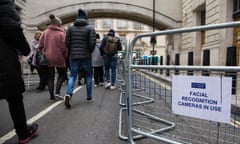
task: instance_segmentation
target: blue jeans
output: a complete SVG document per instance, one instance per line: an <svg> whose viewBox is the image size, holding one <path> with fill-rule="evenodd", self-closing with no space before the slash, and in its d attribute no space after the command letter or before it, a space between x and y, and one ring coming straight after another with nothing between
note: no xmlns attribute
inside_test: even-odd
<svg viewBox="0 0 240 144"><path fill-rule="evenodd" d="M115 85L116 77L116 71L117 61L117 57L115 56L104 55L104 61L105 77L107 82L110 82L110 74L109 72L111 68L111 85L115 86L113 85Z"/></svg>
<svg viewBox="0 0 240 144"><path fill-rule="evenodd" d="M71 96L73 95L73 91L75 83L76 78L79 72L80 67L83 68L86 74L86 86L87 94L87 98L92 98L92 73L91 58L83 58L85 59L73 60L70 59L70 63L71 71L70 76L68 82L67 91L66 93Z"/></svg>

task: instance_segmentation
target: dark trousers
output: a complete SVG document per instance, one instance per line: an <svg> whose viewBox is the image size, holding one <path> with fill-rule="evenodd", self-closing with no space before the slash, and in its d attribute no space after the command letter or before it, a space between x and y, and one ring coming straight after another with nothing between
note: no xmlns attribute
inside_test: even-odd
<svg viewBox="0 0 240 144"><path fill-rule="evenodd" d="M101 82L103 83L104 82L103 75L103 66L98 66L100 67L93 67L94 73L94 83L98 85L100 81Z"/></svg>
<svg viewBox="0 0 240 144"><path fill-rule="evenodd" d="M42 90L44 89L48 82L48 66L44 66L40 65L38 68L39 78L40 78L39 89Z"/></svg>
<svg viewBox="0 0 240 144"><path fill-rule="evenodd" d="M27 131L26 116L25 112L23 100L23 98L22 94L19 94L19 96L8 98L6 99L8 103L10 114L14 124L14 127L19 138L24 137L26 137L27 133Z"/></svg>
<svg viewBox="0 0 240 144"><path fill-rule="evenodd" d="M55 71L55 67L48 67L48 88L50 95L50 97L54 97L54 87ZM60 92L62 85L65 80L65 78L66 68L61 68L57 67L56 69L57 69L58 76L57 78L56 89L55 93L58 94L60 94Z"/></svg>

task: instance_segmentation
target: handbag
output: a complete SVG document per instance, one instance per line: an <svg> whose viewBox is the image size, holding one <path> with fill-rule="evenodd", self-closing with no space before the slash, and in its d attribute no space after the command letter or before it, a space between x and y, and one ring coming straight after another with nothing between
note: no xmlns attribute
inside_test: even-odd
<svg viewBox="0 0 240 144"><path fill-rule="evenodd" d="M40 65L48 65L48 62L45 56L42 52L39 51L36 56L37 60L37 64Z"/></svg>
<svg viewBox="0 0 240 144"><path fill-rule="evenodd" d="M32 64L33 56L32 54L27 60L28 64L31 65Z"/></svg>

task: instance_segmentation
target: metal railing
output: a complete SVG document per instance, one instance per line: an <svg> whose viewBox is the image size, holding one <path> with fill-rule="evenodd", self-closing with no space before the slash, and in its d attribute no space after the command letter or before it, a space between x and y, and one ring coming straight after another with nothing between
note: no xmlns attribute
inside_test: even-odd
<svg viewBox="0 0 240 144"><path fill-rule="evenodd" d="M227 73L233 72L237 78L239 77L240 67L210 66L168 66L146 65L134 65L133 62L132 51L135 44L138 39L145 37L158 36L163 35L183 33L202 31L240 26L240 22L231 22L229 23L225 23L176 29L143 34L136 36L129 44L127 48L127 54L125 79L126 85L126 102L127 120L128 126L127 139L131 144L135 143L136 139L144 137L152 142L153 141L175 144L184 143L227 143L236 144L240 142L240 130L238 126L239 122L239 112L232 110L231 120L230 124L221 123L182 116L173 114L171 108L172 95L171 93L172 89L171 85L172 75L174 75L176 70L178 71L179 75L186 75L189 70L195 75L199 76L204 72L208 72L209 76L227 76ZM163 77L159 74L150 76L145 74L154 73L148 71L149 68L164 71L169 70L171 75L167 76L169 83L166 81L162 81ZM151 103L136 105L134 104L140 99L135 97L137 94L155 100ZM135 89L141 89L145 89L142 91L135 91ZM237 106L240 103L236 102Z"/></svg>

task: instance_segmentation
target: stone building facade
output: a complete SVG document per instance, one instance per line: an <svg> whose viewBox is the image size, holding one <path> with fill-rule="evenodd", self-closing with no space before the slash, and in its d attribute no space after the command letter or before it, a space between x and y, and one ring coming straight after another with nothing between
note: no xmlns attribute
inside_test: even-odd
<svg viewBox="0 0 240 144"><path fill-rule="evenodd" d="M229 28L227 29L214 30L197 32L187 33L182 34L182 40L180 52L180 63L183 65L205 65L224 66L226 65L227 53L227 48L235 45L233 42L233 28ZM182 18L182 27L188 27L202 25L215 24L220 23L229 22L233 21L233 10L234 0L183 0L182 7L183 7Z"/></svg>

